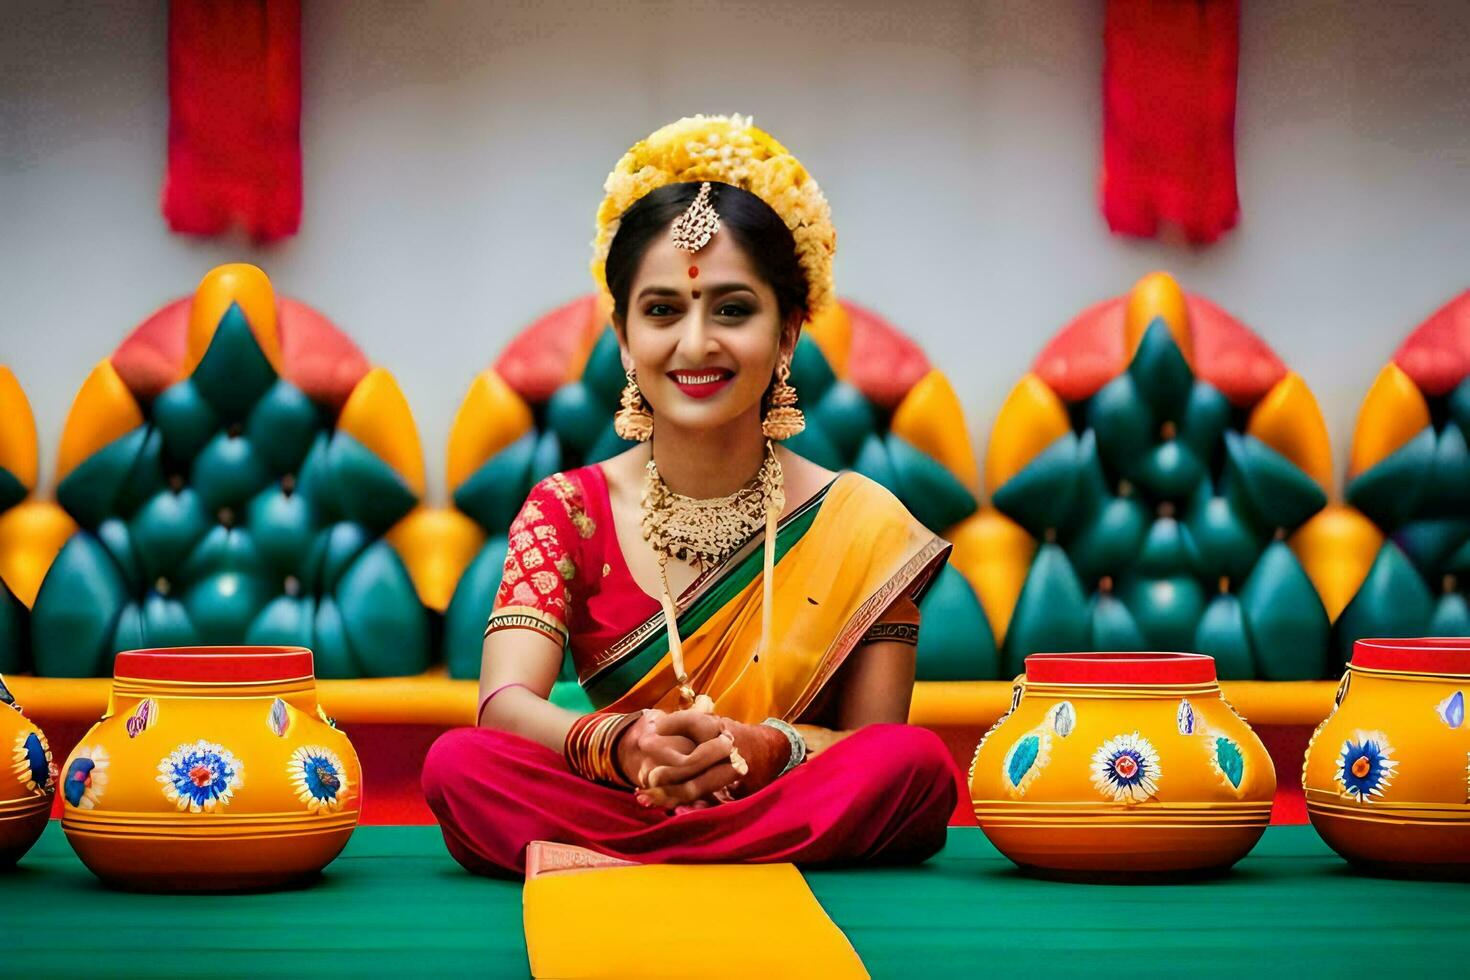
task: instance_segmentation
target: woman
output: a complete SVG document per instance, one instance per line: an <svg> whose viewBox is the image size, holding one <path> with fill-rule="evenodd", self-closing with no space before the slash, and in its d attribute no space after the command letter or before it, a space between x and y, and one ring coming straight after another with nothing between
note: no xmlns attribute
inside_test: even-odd
<svg viewBox="0 0 1470 980"><path fill-rule="evenodd" d="M822 192L783 146L739 117L693 117L665 127L628 152L608 180L592 271L606 293L629 381L615 422L620 434L642 444L606 462L550 477L533 489L510 531L510 547L483 649L478 727L446 733L429 751L423 786L453 856L472 872L523 873L527 844L553 840L640 862L794 861L804 863L923 860L940 848L955 801L955 774L946 750L934 734L907 725L918 623L917 599L944 561L949 547L915 521L889 492L861 475L832 473L777 445L804 424L787 373L800 328L810 313L833 301L830 272L835 236ZM581 682L600 711L580 716L547 702L568 644Z"/></svg>

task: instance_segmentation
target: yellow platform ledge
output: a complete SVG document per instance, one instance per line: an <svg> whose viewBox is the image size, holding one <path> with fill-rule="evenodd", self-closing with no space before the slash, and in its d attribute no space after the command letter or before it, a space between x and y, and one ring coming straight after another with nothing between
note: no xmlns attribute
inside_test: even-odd
<svg viewBox="0 0 1470 980"><path fill-rule="evenodd" d="M323 709L345 726L355 724L435 725L447 728L472 724L478 688L475 681L450 679L440 670L409 677L355 680L323 680L317 685ZM1222 682L1224 697L1251 723L1261 725L1316 725L1330 712L1337 681L1274 682L1258 681ZM1011 697L1011 683L1000 681L921 682L916 685L910 715L911 723L933 728L990 726L1005 710ZM72 722L89 722L98 719L106 708L110 678L44 678L10 675L5 680L17 701L33 718Z"/></svg>

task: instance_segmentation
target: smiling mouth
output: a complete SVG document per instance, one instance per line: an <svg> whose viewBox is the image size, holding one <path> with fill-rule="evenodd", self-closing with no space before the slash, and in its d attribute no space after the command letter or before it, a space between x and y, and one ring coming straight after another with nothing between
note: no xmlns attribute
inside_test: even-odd
<svg viewBox="0 0 1470 980"><path fill-rule="evenodd" d="M668 376L678 384L707 384L729 379L732 375L729 371L721 369L707 372L670 372Z"/></svg>
<svg viewBox="0 0 1470 980"><path fill-rule="evenodd" d="M701 371L669 371L667 375L684 394L697 398L709 397L722 390L733 377L733 372L722 369Z"/></svg>

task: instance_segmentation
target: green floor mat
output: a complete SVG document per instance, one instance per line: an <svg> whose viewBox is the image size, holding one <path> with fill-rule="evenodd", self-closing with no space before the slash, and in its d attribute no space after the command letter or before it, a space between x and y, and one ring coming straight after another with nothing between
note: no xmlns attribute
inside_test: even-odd
<svg viewBox="0 0 1470 980"><path fill-rule="evenodd" d="M1196 883L1163 885L1098 885L1051 882L1023 876L974 829L951 828L948 845L938 858L917 868L811 872L806 877L815 895L847 935L873 977L1077 976L1236 976L1463 976L1466 938L1470 935L1470 884L1377 879L1356 875L1306 826L1271 827L1255 850L1225 877Z"/></svg>
<svg viewBox="0 0 1470 980"><path fill-rule="evenodd" d="M314 886L299 890L250 895L184 896L133 894L107 890L78 862L55 820L14 872L0 873L0 937L0 975L22 977L65 976L191 976L196 977L354 975L525 977L529 971L521 923L521 883L478 878L465 873L448 855L437 827L370 826L357 829L345 850Z"/></svg>
<svg viewBox="0 0 1470 980"><path fill-rule="evenodd" d="M1470 885L1395 881L1357 876L1327 850L1309 827L1271 828L1254 853L1223 879L1183 885L1112 886L1051 883L1021 876L974 829L952 828L946 851L922 868L808 872L809 885L876 977L1039 975L1235 975L1460 975L1470 920ZM0 873L0 973L16 976L265 976L274 975L525 976L528 968L521 926L521 884L470 877L448 858L436 827L360 827L344 854L311 889L257 895L198 897L137 895L106 890L78 863L55 822L15 872Z"/></svg>

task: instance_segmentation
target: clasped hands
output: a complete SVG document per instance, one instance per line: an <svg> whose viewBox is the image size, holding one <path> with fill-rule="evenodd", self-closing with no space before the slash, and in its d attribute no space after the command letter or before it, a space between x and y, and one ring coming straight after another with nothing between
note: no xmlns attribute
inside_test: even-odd
<svg viewBox="0 0 1470 980"><path fill-rule="evenodd" d="M791 757L791 744L781 731L765 725L749 725L693 708L669 713L651 708L624 731L615 749L621 771L635 784L638 802L646 806L678 811L700 808L752 794L775 780ZM745 774L739 773L732 756L744 761Z"/></svg>

